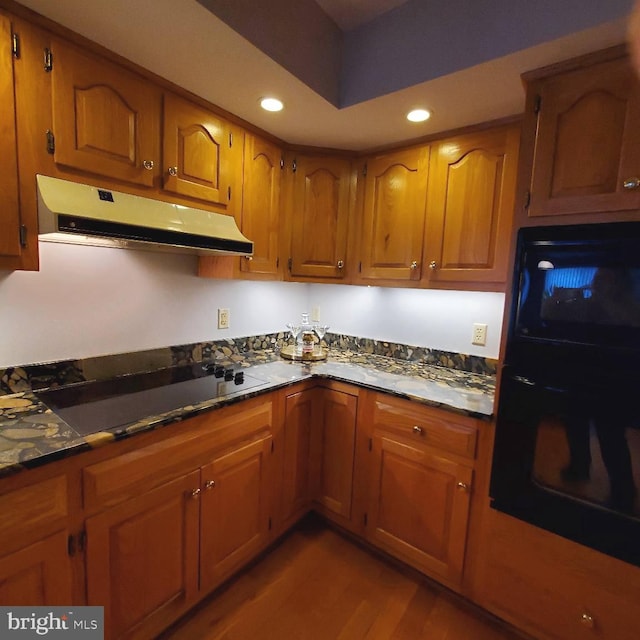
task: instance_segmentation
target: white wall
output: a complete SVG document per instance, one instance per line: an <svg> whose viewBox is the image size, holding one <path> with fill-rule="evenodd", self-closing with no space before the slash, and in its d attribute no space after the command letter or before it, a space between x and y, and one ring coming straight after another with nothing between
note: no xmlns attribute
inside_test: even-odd
<svg viewBox="0 0 640 640"><path fill-rule="evenodd" d="M322 320L336 332L497 358L504 299L503 294L436 291L290 283L213 280L196 277L196 257L138 251L44 243L40 243L40 272L0 272L0 367L142 350L186 343L283 331L286 322L298 319L301 313L318 306ZM474 321L489 324L487 347L471 347L471 326ZM217 310L220 306L230 309L231 327L227 330L217 330Z"/></svg>

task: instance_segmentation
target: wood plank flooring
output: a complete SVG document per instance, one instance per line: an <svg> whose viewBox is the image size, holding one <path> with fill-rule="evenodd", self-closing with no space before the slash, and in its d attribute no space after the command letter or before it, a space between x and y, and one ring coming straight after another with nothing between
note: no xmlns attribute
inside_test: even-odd
<svg viewBox="0 0 640 640"><path fill-rule="evenodd" d="M283 539L281 543L254 565L199 605L197 609L161 636L162 640L511 640L520 640L518 636L445 591L435 588L412 572L402 570L360 547L316 519L307 519Z"/></svg>

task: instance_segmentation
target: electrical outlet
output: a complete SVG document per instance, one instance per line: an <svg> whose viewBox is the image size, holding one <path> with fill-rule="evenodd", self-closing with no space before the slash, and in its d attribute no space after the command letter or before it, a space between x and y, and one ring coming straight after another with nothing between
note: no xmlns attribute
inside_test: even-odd
<svg viewBox="0 0 640 640"><path fill-rule="evenodd" d="M480 346L486 346L487 328L487 324L475 323L474 322L473 327L472 344Z"/></svg>
<svg viewBox="0 0 640 640"><path fill-rule="evenodd" d="M230 325L230 313L229 309L219 308L218 311L218 329L228 329Z"/></svg>
<svg viewBox="0 0 640 640"><path fill-rule="evenodd" d="M320 308L317 306L312 308L311 317L311 321L314 322L320 322Z"/></svg>

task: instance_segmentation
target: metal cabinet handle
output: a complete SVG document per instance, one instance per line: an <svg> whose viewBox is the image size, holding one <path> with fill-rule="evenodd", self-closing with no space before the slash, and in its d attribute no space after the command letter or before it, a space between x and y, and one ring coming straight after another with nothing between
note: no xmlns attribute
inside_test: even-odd
<svg viewBox="0 0 640 640"><path fill-rule="evenodd" d="M592 629L596 628L595 627L595 620L591 615L586 612L584 612L581 616L580 620L581 624L587 628Z"/></svg>
<svg viewBox="0 0 640 640"><path fill-rule="evenodd" d="M422 427L418 426L419 425L414 425L412 429L414 433L422 435L423 431Z"/></svg>
<svg viewBox="0 0 640 640"><path fill-rule="evenodd" d="M177 166L172 166L168 168L168 172L170 176L175 177L178 175L178 170Z"/></svg>
<svg viewBox="0 0 640 640"><path fill-rule="evenodd" d="M418 268L418 262L416 261L412 261L410 265L410 269L414 270Z"/></svg>
<svg viewBox="0 0 640 640"><path fill-rule="evenodd" d="M457 488L461 491L463 491L468 492L469 488L469 485L466 483L462 482L458 482L457 484Z"/></svg>
<svg viewBox="0 0 640 640"><path fill-rule="evenodd" d="M344 261L342 260L338 260L337 264L337 268L339 269L343 269L344 267Z"/></svg>
<svg viewBox="0 0 640 640"><path fill-rule="evenodd" d="M253 260L253 256L247 255L244 256L247 261L251 261Z"/></svg>
<svg viewBox="0 0 640 640"><path fill-rule="evenodd" d="M198 498L200 493L201 493L201 489L200 488L196 488L191 491L190 495L193 499L197 499Z"/></svg>
<svg viewBox="0 0 640 640"><path fill-rule="evenodd" d="M636 177L632 177L625 179L623 182L623 188L627 190L632 190L637 189L640 185L640 178Z"/></svg>
<svg viewBox="0 0 640 640"><path fill-rule="evenodd" d="M210 490L214 488L216 484L215 481L216 480L209 480L204 484L205 490Z"/></svg>
<svg viewBox="0 0 640 640"><path fill-rule="evenodd" d="M152 170L154 167L154 162L151 160L144 160L143 163L142 163L145 170Z"/></svg>
<svg viewBox="0 0 640 640"><path fill-rule="evenodd" d="M431 261L429 264L429 269L433 270L437 269L437 265L436 261Z"/></svg>

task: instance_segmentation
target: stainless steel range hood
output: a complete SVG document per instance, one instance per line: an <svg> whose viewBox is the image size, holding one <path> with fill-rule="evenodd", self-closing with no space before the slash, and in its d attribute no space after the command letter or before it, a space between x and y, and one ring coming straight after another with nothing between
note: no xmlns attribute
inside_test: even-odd
<svg viewBox="0 0 640 640"><path fill-rule="evenodd" d="M252 255L253 243L241 234L233 217L119 192L41 175L37 175L39 222L39 240L124 248L135 248L207 255Z"/></svg>

